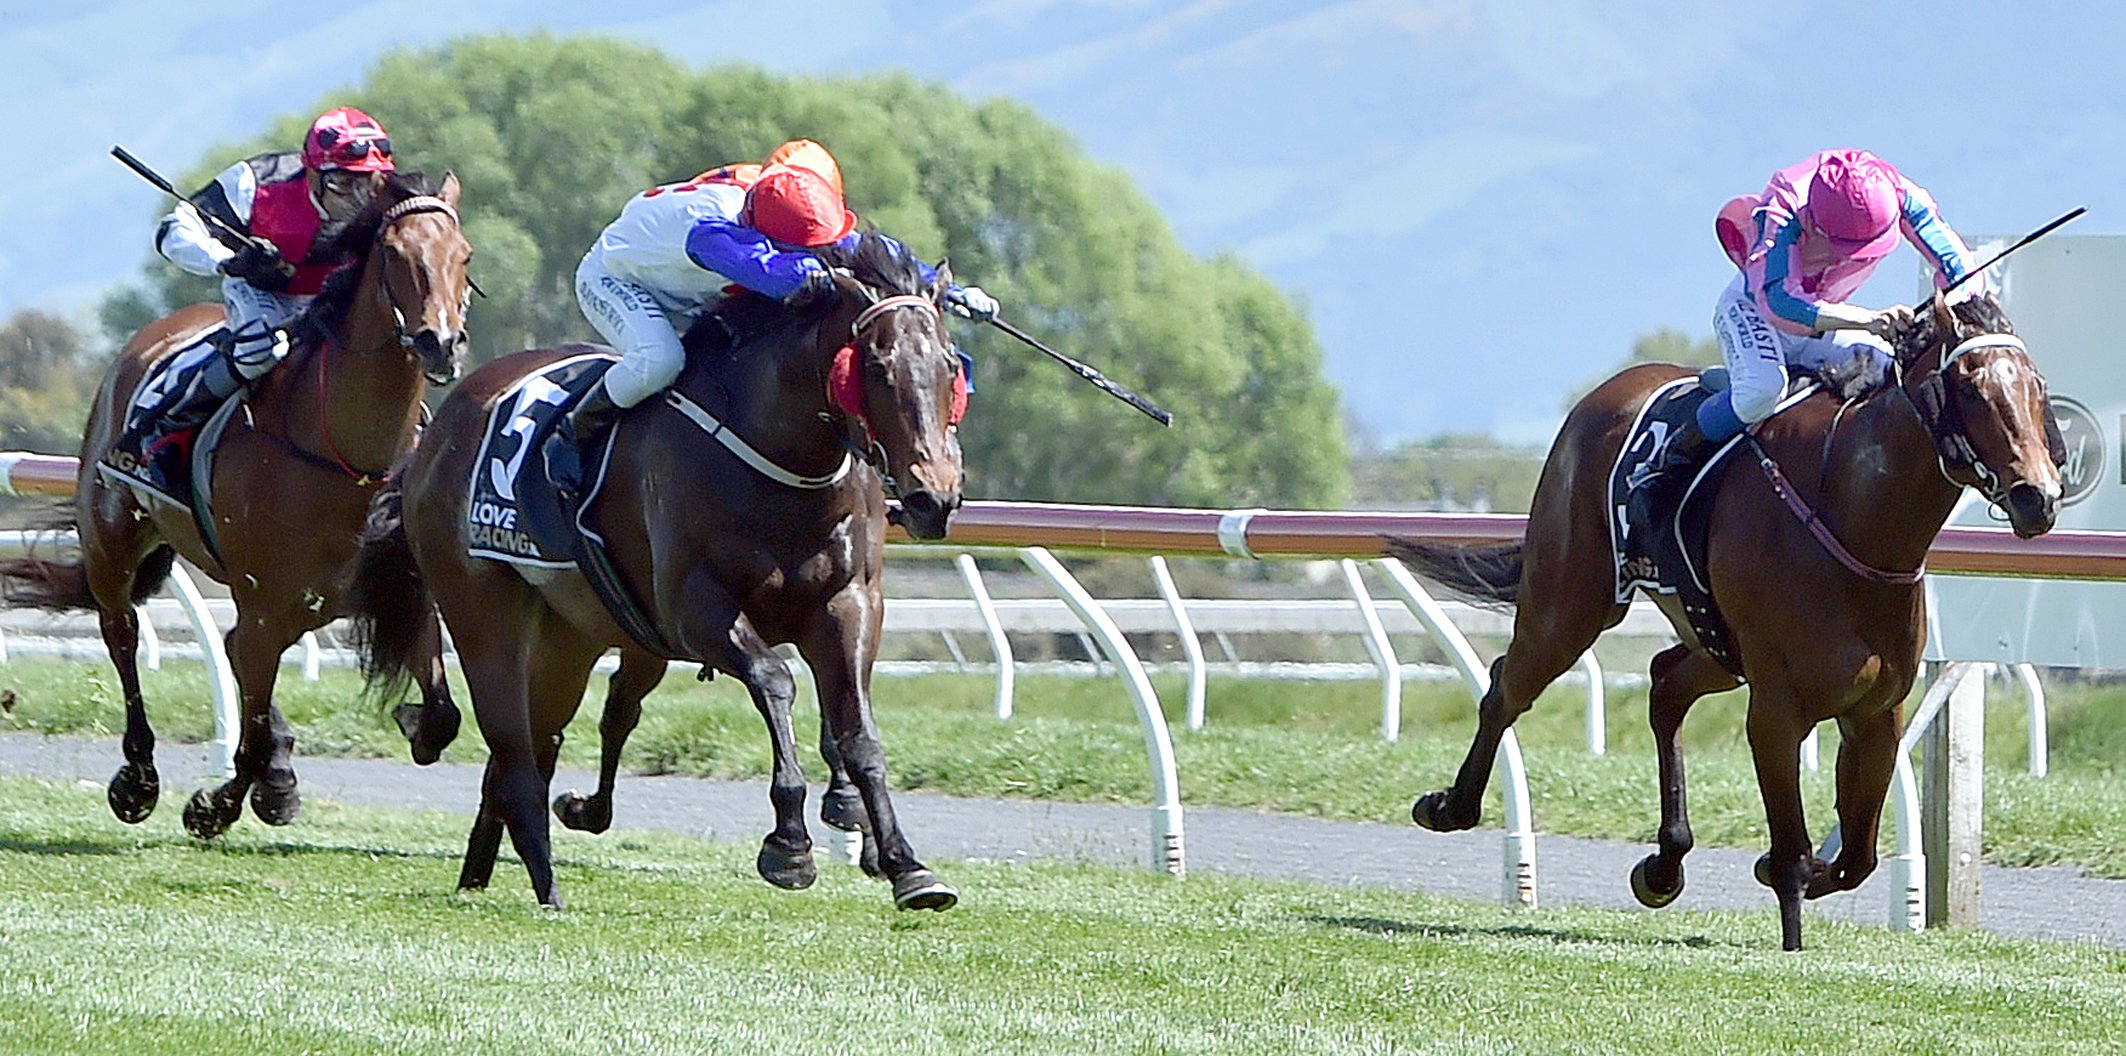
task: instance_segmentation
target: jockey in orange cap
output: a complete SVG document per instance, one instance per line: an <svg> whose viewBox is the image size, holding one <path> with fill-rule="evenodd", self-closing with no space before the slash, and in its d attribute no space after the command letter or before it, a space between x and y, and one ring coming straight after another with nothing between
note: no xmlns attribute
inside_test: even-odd
<svg viewBox="0 0 2126 1056"><path fill-rule="evenodd" d="M762 165L736 164L709 170L689 181L652 188L633 197L588 251L576 271L576 292L586 317L623 356L568 414L545 448L551 475L570 494L580 482L580 453L601 439L620 411L644 401L673 383L685 362L680 334L734 285L779 300L794 300L831 290L834 283L825 266L808 250L856 238L857 217L844 204L840 168L824 148L807 139L783 143ZM998 313L998 303L978 287L948 287L947 302L975 319L988 320Z"/></svg>
<svg viewBox="0 0 2126 1056"><path fill-rule="evenodd" d="M390 141L378 122L358 109L343 106L323 114L314 121L300 150L256 155L232 165L170 212L157 228L156 247L160 254L193 275L220 275L230 338L221 355L181 379L161 394L142 394L159 402L134 415L118 443L124 450L143 450L159 438L196 426L231 396L261 377L287 355L289 342L283 327L319 292L327 276L349 259L333 242L348 223L359 216L394 165ZM210 212L229 229L253 236L247 243L207 223L201 214Z"/></svg>

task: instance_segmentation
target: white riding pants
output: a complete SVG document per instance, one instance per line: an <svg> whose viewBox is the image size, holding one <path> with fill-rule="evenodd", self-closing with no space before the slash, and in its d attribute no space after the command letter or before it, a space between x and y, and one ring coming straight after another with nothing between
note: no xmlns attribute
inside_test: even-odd
<svg viewBox="0 0 2126 1056"><path fill-rule="evenodd" d="M576 290L583 313L603 337L623 355L605 376L604 383L609 396L618 407L632 407L671 385L684 366L685 355L678 331L667 312L645 287L610 274L594 251L583 259L576 272Z"/></svg>
<svg viewBox="0 0 2126 1056"><path fill-rule="evenodd" d="M1860 330L1836 330L1820 335L1798 335L1779 330L1767 322L1747 289L1744 275L1738 274L1717 300L1712 322L1728 372L1733 412L1746 425L1768 417L1786 390L1789 363L1812 373L1819 366L1844 363L1862 354L1878 360L1876 365L1886 371L1892 365L1893 355L1887 344L1874 334Z"/></svg>

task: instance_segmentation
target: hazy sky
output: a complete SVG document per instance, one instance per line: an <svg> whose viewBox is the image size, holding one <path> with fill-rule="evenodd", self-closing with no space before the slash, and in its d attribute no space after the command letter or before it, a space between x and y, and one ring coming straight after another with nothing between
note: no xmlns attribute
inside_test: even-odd
<svg viewBox="0 0 2126 1056"><path fill-rule="evenodd" d="M1457 430L1546 443L1568 392L1620 362L1634 336L1664 326L1706 334L1712 300L1731 273L1710 235L1713 213L1729 196L1758 189L1770 170L1831 145L1873 148L1932 190L1952 223L1969 235L2023 231L2079 203L2092 207L2075 234L2126 232L2126 76L2116 52L2126 8L2084 4L1806 3L1348 0L1315 4L1264 1L1000 0L963 5L877 0L792 4L529 0L375 0L309 5L230 0L198 5L136 0L68 5L0 0L0 122L12 151L0 184L0 309L77 310L145 263L159 195L105 156L115 142L170 171L187 169L281 115L311 110L361 79L379 53L487 31L595 32L646 41L697 67L738 60L793 74L907 69L970 97L1015 97L1072 132L1093 157L1127 171L1196 252L1236 251L1298 299L1316 326L1349 414L1383 441ZM1875 304L1910 295L1916 263L1901 250L1861 299Z"/></svg>

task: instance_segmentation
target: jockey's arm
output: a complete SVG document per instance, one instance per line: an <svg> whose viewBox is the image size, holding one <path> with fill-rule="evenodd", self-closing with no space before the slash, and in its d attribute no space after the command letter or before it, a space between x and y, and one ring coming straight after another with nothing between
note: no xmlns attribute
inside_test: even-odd
<svg viewBox="0 0 2126 1056"><path fill-rule="evenodd" d="M1941 216L1938 208L1927 191L1900 176L1901 208L1900 220L1905 238L1933 265L1936 288L1942 288L1961 279L1977 266L1975 257L1965 243ZM1973 294L1983 287L1984 279L1975 279L1961 287Z"/></svg>
<svg viewBox="0 0 2126 1056"><path fill-rule="evenodd" d="M783 250L763 234L731 221L713 218L697 221L686 236L686 254L694 264L755 292L778 299L786 298L803 287L810 276L825 273L825 266L812 254L799 250Z"/></svg>
<svg viewBox="0 0 2126 1056"><path fill-rule="evenodd" d="M1854 304L1815 300L1802 289L1794 268L1800 225L1789 217L1784 224L1768 217L1768 238L1769 248L1764 257L1757 291L1759 304L1782 328L1805 333L1845 329L1867 330L1887 339L1894 336L1910 321L1910 310L1902 307L1879 311Z"/></svg>
<svg viewBox="0 0 2126 1056"><path fill-rule="evenodd" d="M225 222L233 221L238 230L247 229L250 207L256 188L256 176L247 162L239 162L224 170L205 188L177 204L157 227L156 248L159 254L190 273L205 276L216 275L223 264L237 253L219 238L201 214L201 209L219 209Z"/></svg>

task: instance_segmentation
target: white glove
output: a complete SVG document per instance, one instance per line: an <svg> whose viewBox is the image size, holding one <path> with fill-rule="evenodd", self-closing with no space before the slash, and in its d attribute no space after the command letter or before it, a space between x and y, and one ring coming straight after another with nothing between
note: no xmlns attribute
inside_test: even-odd
<svg viewBox="0 0 2126 1056"><path fill-rule="evenodd" d="M960 289L947 300L962 314L972 319L985 322L995 318L999 314L1000 308L998 301L977 286L968 286Z"/></svg>

